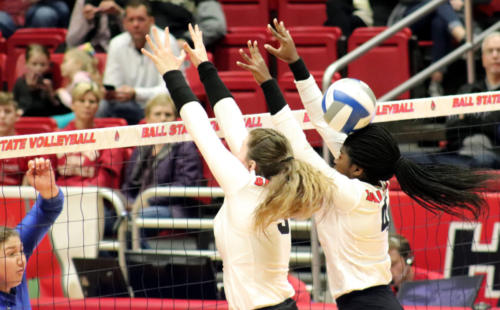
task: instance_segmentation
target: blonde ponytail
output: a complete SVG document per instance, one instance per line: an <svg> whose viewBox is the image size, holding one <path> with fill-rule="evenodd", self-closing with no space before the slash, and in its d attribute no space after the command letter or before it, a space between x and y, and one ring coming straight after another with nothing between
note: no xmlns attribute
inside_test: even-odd
<svg viewBox="0 0 500 310"><path fill-rule="evenodd" d="M270 182L266 186L267 194L263 201L257 208L254 215L254 226L256 230L262 231L274 221L295 217L308 218L323 206L332 204L333 199L331 187L334 186L333 182L318 170L306 162L293 158L291 147L287 139L280 133L272 129L255 129L250 132L248 143L248 159L254 160L257 166L256 173L267 178Z"/></svg>

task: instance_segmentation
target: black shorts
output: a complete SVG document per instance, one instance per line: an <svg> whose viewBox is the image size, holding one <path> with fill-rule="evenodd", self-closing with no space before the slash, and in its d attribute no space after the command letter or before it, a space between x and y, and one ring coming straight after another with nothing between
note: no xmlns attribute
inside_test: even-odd
<svg viewBox="0 0 500 310"><path fill-rule="evenodd" d="M336 299L337 306L339 310L363 310L367 309L384 310L402 310L403 308L388 285L381 285L368 288L363 290L350 292L350 293L343 295Z"/></svg>
<svg viewBox="0 0 500 310"><path fill-rule="evenodd" d="M271 306L263 307L264 308L259 308L256 310L298 310L296 303L292 298L288 298L283 302L279 304Z"/></svg>

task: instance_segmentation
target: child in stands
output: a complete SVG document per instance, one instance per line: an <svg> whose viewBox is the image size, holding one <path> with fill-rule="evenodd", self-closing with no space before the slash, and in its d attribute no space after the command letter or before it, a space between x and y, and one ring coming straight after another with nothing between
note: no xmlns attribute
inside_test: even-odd
<svg viewBox="0 0 500 310"><path fill-rule="evenodd" d="M28 46L25 56L26 64L26 70L25 74L17 79L13 89L14 97L23 113L22 116L49 116L70 113L71 111L59 101L54 91L51 73L50 55L48 49L41 45L33 44Z"/></svg>

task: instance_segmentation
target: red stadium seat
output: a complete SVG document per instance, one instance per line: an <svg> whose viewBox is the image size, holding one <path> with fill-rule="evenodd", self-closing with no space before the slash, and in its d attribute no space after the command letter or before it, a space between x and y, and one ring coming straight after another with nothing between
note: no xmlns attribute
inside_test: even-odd
<svg viewBox="0 0 500 310"><path fill-rule="evenodd" d="M322 77L325 69L338 58L337 47L337 43L341 35L341 30L337 27L310 26L306 27L290 27L289 29L293 38L299 54L303 59L312 75L317 79ZM277 60L277 77L279 79L285 76L292 76L287 63ZM273 37L272 43L276 46L276 41Z"/></svg>
<svg viewBox="0 0 500 310"><path fill-rule="evenodd" d="M93 56L98 60L98 62L97 66L99 71L103 76L104 72L106 64L107 57L107 53L97 53Z"/></svg>
<svg viewBox="0 0 500 310"><path fill-rule="evenodd" d="M236 65L236 61L241 60L239 49L247 49L247 44L248 40L257 40L260 47L269 42L269 36L265 27L243 27L239 28L236 28L235 32L229 32L224 39L219 42L215 48L214 55L214 64L219 71L245 71ZM269 60L268 53L262 50L262 55L267 64L269 65Z"/></svg>
<svg viewBox="0 0 500 310"><path fill-rule="evenodd" d="M410 78L410 66L408 45L411 37L411 29L405 28L370 51L348 65L348 77L359 79L367 83L372 89L378 98ZM350 52L383 31L387 29L386 27L363 27L356 29L348 39L348 51ZM398 99L408 99L410 96L409 92L403 93Z"/></svg>
<svg viewBox="0 0 500 310"><path fill-rule="evenodd" d="M284 22L286 26L319 26L323 25L327 18L326 11L326 0L278 0L278 19Z"/></svg>
<svg viewBox="0 0 500 310"><path fill-rule="evenodd" d="M56 121L52 118L48 117L20 117L18 121L15 123L15 127L16 133L21 135L28 134L46 133L51 132L57 131L57 125Z"/></svg>
<svg viewBox="0 0 500 310"><path fill-rule="evenodd" d="M224 11L228 28L244 26L257 26L262 27L269 23L270 19L268 4L268 0L220 0L220 2Z"/></svg>
<svg viewBox="0 0 500 310"><path fill-rule="evenodd" d="M235 71L231 72L226 72L220 75L223 82L230 91L241 110L243 114L251 114L264 113L268 112L263 93L260 86L255 81L252 75L248 72L242 72ZM209 111L213 114L210 109Z"/></svg>
<svg viewBox="0 0 500 310"><path fill-rule="evenodd" d="M111 118L105 117L107 118L96 118L94 119L94 123L96 126L96 128L113 127L123 126L127 126L128 124L126 120L122 118Z"/></svg>
<svg viewBox="0 0 500 310"><path fill-rule="evenodd" d="M14 76L16 71L17 61L20 55L24 55L27 46L31 44L40 44L46 46L52 54L58 46L64 43L67 30L58 28L25 28L17 31L7 40L7 60L6 69L3 81L8 83L8 89L10 90L13 88L15 80Z"/></svg>

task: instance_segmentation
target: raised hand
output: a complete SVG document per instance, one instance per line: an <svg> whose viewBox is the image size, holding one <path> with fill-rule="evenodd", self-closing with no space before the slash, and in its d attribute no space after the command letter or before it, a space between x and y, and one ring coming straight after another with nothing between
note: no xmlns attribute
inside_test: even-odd
<svg viewBox="0 0 500 310"><path fill-rule="evenodd" d="M174 70L179 70L183 63L186 55L184 51L181 52L181 55L177 57L170 48L170 37L168 27L165 28L165 35L164 42L161 42L157 29L153 26L153 35L155 42L152 41L149 35L146 35L146 40L150 47L151 47L152 53L143 48L141 50L142 53L151 59L154 63L157 69L162 75L169 71Z"/></svg>
<svg viewBox="0 0 500 310"><path fill-rule="evenodd" d="M192 41L194 45L194 49L191 48L187 42L184 42L183 47L184 50L189 56L192 64L197 68L199 64L203 62L208 61L208 57L204 43L203 44L202 32L196 24L194 27L190 24L188 26Z"/></svg>
<svg viewBox="0 0 500 310"><path fill-rule="evenodd" d="M48 199L52 198L58 195L59 189L55 182L55 178L53 169L52 169L50 160L43 158L36 158L29 161L28 164L28 170L26 174L27 179L29 184L35 188L40 194L43 198Z"/></svg>
<svg viewBox="0 0 500 310"><path fill-rule="evenodd" d="M247 43L250 55L249 57L241 48L239 51L241 56L245 62L245 63L237 61L237 65L242 68L251 72L254 78L259 85L263 83L268 80L273 79L266 64L259 50L258 46L257 41L251 42L250 39Z"/></svg>
<svg viewBox="0 0 500 310"><path fill-rule="evenodd" d="M276 18L273 20L274 28L268 24L268 29L275 38L280 42L280 46L277 49L268 44L264 44L264 48L271 54L285 62L290 64L298 60L299 56L292 37L289 32L286 28L283 21L279 22Z"/></svg>

